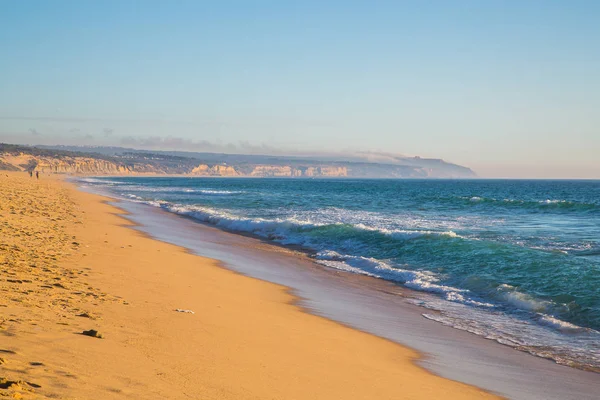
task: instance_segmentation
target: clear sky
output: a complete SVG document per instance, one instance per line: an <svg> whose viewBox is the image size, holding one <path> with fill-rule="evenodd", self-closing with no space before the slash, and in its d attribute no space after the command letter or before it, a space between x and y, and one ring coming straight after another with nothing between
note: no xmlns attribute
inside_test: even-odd
<svg viewBox="0 0 600 400"><path fill-rule="evenodd" d="M0 1L0 140L23 143L81 143L245 152L380 151L440 158L474 168L483 177L600 177L600 1L335 1L77 1L4 1Z"/></svg>

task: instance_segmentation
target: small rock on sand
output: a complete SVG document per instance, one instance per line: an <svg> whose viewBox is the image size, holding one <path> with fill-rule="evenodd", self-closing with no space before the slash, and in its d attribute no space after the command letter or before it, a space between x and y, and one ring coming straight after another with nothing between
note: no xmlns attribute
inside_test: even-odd
<svg viewBox="0 0 600 400"><path fill-rule="evenodd" d="M88 336L98 338L103 338L103 335L96 330L92 329L91 330L83 331L82 334Z"/></svg>
<svg viewBox="0 0 600 400"><path fill-rule="evenodd" d="M37 384L29 382L22 381L20 380L16 381L5 379L7 378L0 377L0 389L10 389L18 391L26 391L33 392L33 387L40 388L41 386ZM13 397L15 399L14 395L19 394L14 392ZM20 397L15 397L18 398Z"/></svg>

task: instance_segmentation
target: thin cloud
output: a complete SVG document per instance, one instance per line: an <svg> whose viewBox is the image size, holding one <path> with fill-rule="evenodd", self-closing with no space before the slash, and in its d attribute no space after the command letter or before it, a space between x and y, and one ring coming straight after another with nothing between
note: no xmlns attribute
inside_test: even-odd
<svg viewBox="0 0 600 400"><path fill-rule="evenodd" d="M82 117L73 116L65 117L39 116L0 115L0 120L13 121L47 122L58 123L91 123L114 124L173 124L183 126L210 127L222 127L226 126L235 127L252 127L259 128L276 124L295 125L309 127L331 127L335 125L331 122L311 119L291 117L263 116L248 117L240 116L228 118L223 120L209 116L201 120L184 120L153 118L116 118Z"/></svg>
<svg viewBox="0 0 600 400"><path fill-rule="evenodd" d="M261 153L261 154L265 153L269 154L274 153L281 153L282 149L275 148L271 146L264 144L256 145L251 143L247 141L239 141L239 150L254 153Z"/></svg>
<svg viewBox="0 0 600 400"><path fill-rule="evenodd" d="M182 126L207 126L219 124L213 121L195 121L153 118L111 118L89 117L76 117L78 116L66 117L36 116L22 116L0 115L0 121L18 121L41 122L79 124L93 123L97 124L101 124L105 126L115 124L137 125L158 124L172 124ZM115 129L109 127L104 129L114 130Z"/></svg>
<svg viewBox="0 0 600 400"><path fill-rule="evenodd" d="M120 142L122 145L135 147L159 149L163 148L183 150L204 151L217 151L228 146L204 140L196 141L179 137L160 137L156 136L141 138L129 136L121 138Z"/></svg>
<svg viewBox="0 0 600 400"><path fill-rule="evenodd" d="M138 137L129 136L120 138L120 144L129 147L151 149L167 149L188 151L209 152L239 153L258 154L289 154L295 151L286 150L262 144L253 144L247 141L240 141L239 144L214 142L206 140L193 140L174 136L164 137L155 136L149 137Z"/></svg>

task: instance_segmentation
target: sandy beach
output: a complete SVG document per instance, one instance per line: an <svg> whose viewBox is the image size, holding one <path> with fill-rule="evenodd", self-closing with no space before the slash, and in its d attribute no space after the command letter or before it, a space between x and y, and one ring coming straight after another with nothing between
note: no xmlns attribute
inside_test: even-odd
<svg viewBox="0 0 600 400"><path fill-rule="evenodd" d="M342 399L494 398L480 389L438 377L415 365L416 352L388 341L303 312L284 287L240 275L221 267L217 261L189 254L183 249L151 239L129 228L130 223L102 197L77 191L75 187L57 178L44 176L38 182L23 173L2 174L0 189L2 279L0 283L1 384L0 395L18 398L130 398L277 399ZM83 335L87 330L96 330L101 338Z"/></svg>

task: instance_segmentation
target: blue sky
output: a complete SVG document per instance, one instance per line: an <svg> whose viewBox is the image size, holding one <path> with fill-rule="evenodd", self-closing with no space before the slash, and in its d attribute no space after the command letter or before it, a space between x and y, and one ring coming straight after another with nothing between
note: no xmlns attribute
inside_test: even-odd
<svg viewBox="0 0 600 400"><path fill-rule="evenodd" d="M0 140L23 143L84 143L247 152L380 151L441 158L472 167L483 176L540 177L600 177L600 1L299 1L71 1L0 1Z"/></svg>

